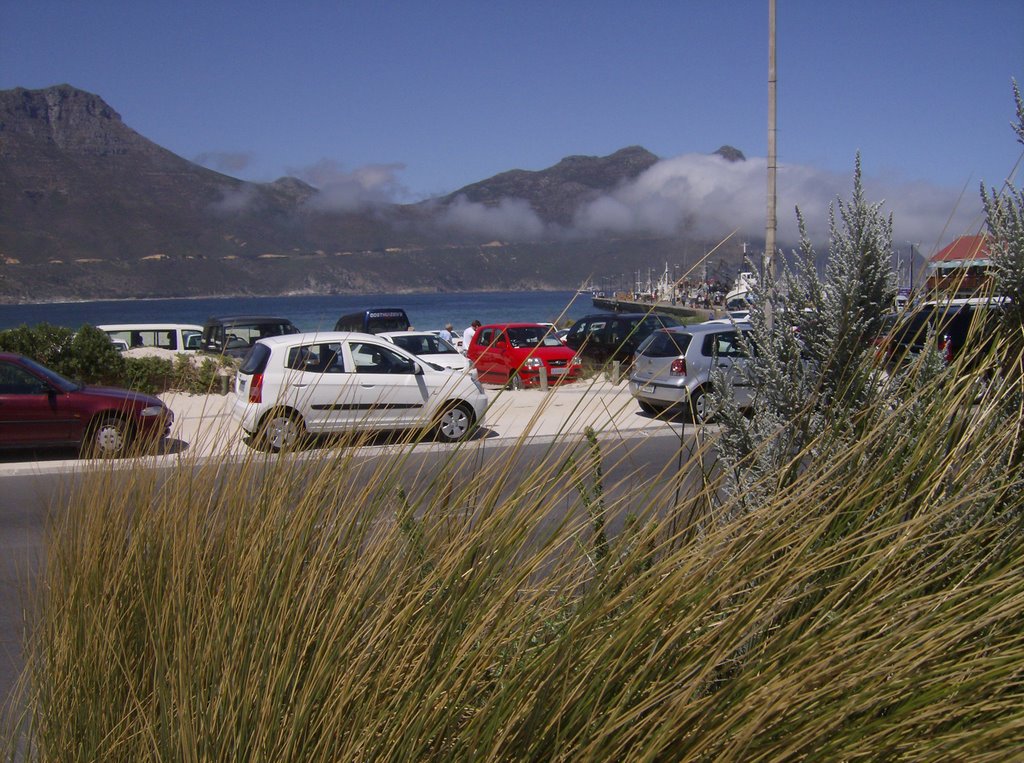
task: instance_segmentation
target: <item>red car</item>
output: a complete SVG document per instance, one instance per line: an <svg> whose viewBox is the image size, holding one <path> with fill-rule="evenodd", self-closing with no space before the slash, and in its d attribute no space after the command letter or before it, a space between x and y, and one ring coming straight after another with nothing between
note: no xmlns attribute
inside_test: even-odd
<svg viewBox="0 0 1024 763"><path fill-rule="evenodd" d="M507 385L514 389L539 385L541 368L545 370L550 383L560 383L577 379L581 375L582 367L575 351L563 345L549 325L533 323L507 323L481 326L476 332L467 350L467 356L477 370L480 382Z"/></svg>
<svg viewBox="0 0 1024 763"><path fill-rule="evenodd" d="M117 388L91 387L74 382L20 354L0 352L0 449L78 446L82 455L115 456L128 454L134 441L155 442L168 435L174 418L173 412L154 396Z"/></svg>

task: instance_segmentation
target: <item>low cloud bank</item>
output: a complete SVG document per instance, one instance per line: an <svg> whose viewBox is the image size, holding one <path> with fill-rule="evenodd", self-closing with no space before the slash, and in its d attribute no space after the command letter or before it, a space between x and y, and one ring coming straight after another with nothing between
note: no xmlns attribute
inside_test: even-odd
<svg viewBox="0 0 1024 763"><path fill-rule="evenodd" d="M552 233L526 200L509 198L501 199L498 205L492 206L468 201L464 196L458 196L455 201L441 211L437 222L441 226L484 236L507 240L534 240L549 237Z"/></svg>
<svg viewBox="0 0 1024 763"><path fill-rule="evenodd" d="M316 208L327 211L355 211L382 204L398 203L409 196L409 192L397 177L406 166L398 163L365 165L348 171L339 163L329 160L323 160L309 167L288 171L294 176L319 189L319 193L314 196L311 203Z"/></svg>
<svg viewBox="0 0 1024 763"><path fill-rule="evenodd" d="M716 155L690 154L660 161L632 181L580 207L569 227L545 225L524 200L505 199L497 208L459 199L442 218L443 223L474 233L502 238L579 237L638 235L685 235L714 239L736 231L741 238L764 238L767 191L767 160L760 157L732 163ZM959 197L961 192L928 184L864 177L865 192L870 203L881 203L883 210L894 215L894 244L910 241L922 243L922 249L962 234L979 230L981 205L976 192ZM848 201L852 193L852 173L836 173L801 165L779 164L777 179L778 241L796 244L798 233L795 210L800 207L813 242L827 241L829 207L838 197Z"/></svg>
<svg viewBox="0 0 1024 763"><path fill-rule="evenodd" d="M755 158L731 162L717 155L688 154L661 160L633 180L581 206L568 226L545 223L524 199L507 198L494 205L474 203L461 196L445 207L435 206L437 224L446 230L511 241L639 235L671 236L682 235L714 240L735 232L739 238L757 240L765 236L767 159ZM910 241L920 244L920 251L927 254L959 235L977 232L983 223L977 189L952 189L925 183L871 175L867 165L863 181L868 200L894 216L894 244L899 247ZM359 211L408 202L412 196L399 179L404 164L375 164L349 169L334 161L324 160L308 167L290 170L290 174L319 189L308 204L322 211ZM777 179L778 240L782 246L795 246L798 236L795 209L800 207L813 242L820 246L828 237L828 210L838 197L848 201L852 192L852 157L850 173L836 173L804 165L779 164ZM223 212L241 211L252 199L252 194L242 191L224 198L217 210ZM206 155L204 164L232 168L229 162L248 163L249 155Z"/></svg>

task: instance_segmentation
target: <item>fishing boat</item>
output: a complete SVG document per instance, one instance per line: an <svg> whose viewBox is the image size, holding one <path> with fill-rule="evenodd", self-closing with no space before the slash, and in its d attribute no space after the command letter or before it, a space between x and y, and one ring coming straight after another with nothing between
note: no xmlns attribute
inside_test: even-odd
<svg viewBox="0 0 1024 763"><path fill-rule="evenodd" d="M737 313L744 313L744 317L749 311L757 281L757 277L755 273L749 271L739 273L732 287L725 297L725 308L730 314Z"/></svg>

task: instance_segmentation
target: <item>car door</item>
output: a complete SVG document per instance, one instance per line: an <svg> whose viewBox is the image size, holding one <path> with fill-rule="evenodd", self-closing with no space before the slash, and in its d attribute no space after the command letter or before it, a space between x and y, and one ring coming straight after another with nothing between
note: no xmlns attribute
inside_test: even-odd
<svg viewBox="0 0 1024 763"><path fill-rule="evenodd" d="M355 376L348 372L352 366L346 363L341 342L313 342L289 347L284 360L282 389L289 400L302 414L308 430L314 432L331 432L342 431L358 426L361 416L357 399Z"/></svg>
<svg viewBox="0 0 1024 763"><path fill-rule="evenodd" d="M503 332L499 329L489 328L479 330L473 340L471 356L477 369L479 380L494 383L504 383L508 378L508 369L501 351L496 345L498 338L503 336Z"/></svg>
<svg viewBox="0 0 1024 763"><path fill-rule="evenodd" d="M51 385L15 363L0 361L0 443L7 446L29 446L72 442L77 439L83 425L73 410L69 409L66 395L54 389Z"/></svg>
<svg viewBox="0 0 1024 763"><path fill-rule="evenodd" d="M737 403L742 406L749 406L753 399L753 391L749 374L749 359L744 340L741 340L740 332L734 330L710 334L706 340L711 344L706 353L712 355L712 368L717 368L724 376L726 382L732 385ZM749 343L749 332L743 332L745 337Z"/></svg>
<svg viewBox="0 0 1024 763"><path fill-rule="evenodd" d="M351 372L352 393L346 402L358 428L398 428L424 422L430 415L430 396L425 377L416 361L384 343L352 340L347 342Z"/></svg>

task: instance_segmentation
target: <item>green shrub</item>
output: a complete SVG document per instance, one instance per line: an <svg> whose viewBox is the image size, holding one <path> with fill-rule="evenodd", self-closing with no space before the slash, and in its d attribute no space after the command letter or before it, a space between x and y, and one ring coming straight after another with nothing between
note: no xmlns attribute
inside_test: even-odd
<svg viewBox="0 0 1024 763"><path fill-rule="evenodd" d="M126 360L114 346L105 332L92 326L84 325L73 336L69 344L54 368L60 373L89 384L117 385L122 383L126 370Z"/></svg>
<svg viewBox="0 0 1024 763"><path fill-rule="evenodd" d="M223 385L222 378L233 374L235 367L234 361L223 357L202 357L179 354L174 361L173 384L173 389L196 394L218 394L222 392Z"/></svg>
<svg viewBox="0 0 1024 763"><path fill-rule="evenodd" d="M24 325L0 332L0 351L21 353L71 379L88 384L112 385L154 394L175 390L197 394L222 393L224 376L234 374L235 360L228 358L178 354L173 361L162 357L126 357L114 347L106 333L90 325L85 325L76 332L68 328L43 323L33 326Z"/></svg>
<svg viewBox="0 0 1024 763"><path fill-rule="evenodd" d="M160 357L149 356L145 357L124 357L126 386L131 389L152 394L158 394L171 389L174 378L174 365L171 360Z"/></svg>
<svg viewBox="0 0 1024 763"><path fill-rule="evenodd" d="M56 366L61 362L61 358L73 340L74 332L70 329L45 323L41 323L34 326L23 325L0 332L0 351L20 353L56 370Z"/></svg>

